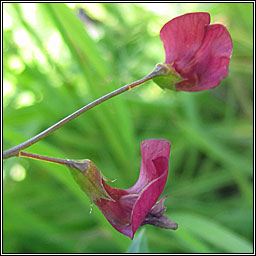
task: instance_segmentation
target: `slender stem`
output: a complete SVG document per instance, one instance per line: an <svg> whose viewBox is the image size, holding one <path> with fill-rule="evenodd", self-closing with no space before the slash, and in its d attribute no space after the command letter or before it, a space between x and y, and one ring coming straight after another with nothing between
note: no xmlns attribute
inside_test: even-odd
<svg viewBox="0 0 256 256"><path fill-rule="evenodd" d="M51 157L35 154L23 152L24 151L20 151L18 155L18 157L32 158L33 159L37 160L50 162L60 164L70 168L74 168L82 172L84 172L90 165L90 160L85 159L81 160L77 160L63 159Z"/></svg>
<svg viewBox="0 0 256 256"><path fill-rule="evenodd" d="M27 148L45 137L52 133L56 130L77 117L83 113L98 105L111 98L131 89L157 76L162 75L162 71L160 67L156 66L152 73L151 73L147 76L133 83L124 86L99 98L78 110L53 125L35 136L24 142L3 152L3 159L6 159L15 156L19 156L19 152L22 150Z"/></svg>
<svg viewBox="0 0 256 256"><path fill-rule="evenodd" d="M70 161L65 159L61 159L45 156L29 153L24 152L20 151L18 156L23 157L30 158L38 160L46 161L60 164L65 165L69 165L69 163Z"/></svg>

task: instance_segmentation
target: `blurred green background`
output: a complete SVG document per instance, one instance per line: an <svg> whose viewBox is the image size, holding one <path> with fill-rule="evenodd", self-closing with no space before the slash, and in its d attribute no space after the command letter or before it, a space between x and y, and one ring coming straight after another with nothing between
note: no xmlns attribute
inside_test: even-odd
<svg viewBox="0 0 256 256"><path fill-rule="evenodd" d="M90 202L72 179L68 169L62 166L26 159L10 158L3 162L3 249L5 253L119 253L126 251L160 253L252 253L253 229L253 70L253 3L167 3L163 4L149 3L96 3L78 4L47 3L31 4L5 3L3 13L4 17L3 50L3 146L5 150L30 138L84 105L114 89L139 79L150 73L156 64L164 61L164 51L159 36L160 29L170 19L188 12L205 11L211 14L212 23L222 23L228 28L233 40L233 55L231 60L229 76L215 89L197 93L165 91L150 82L106 102L78 118L25 151L61 158L80 159L87 158L92 160L107 178L118 180L112 185L124 189L133 185L137 179L140 167L140 141L152 138L164 138L171 142L170 170L168 180L163 195L169 195L166 201L168 216L180 225L177 231L146 226L138 232L133 243L130 239L114 230L95 206L89 216Z"/></svg>

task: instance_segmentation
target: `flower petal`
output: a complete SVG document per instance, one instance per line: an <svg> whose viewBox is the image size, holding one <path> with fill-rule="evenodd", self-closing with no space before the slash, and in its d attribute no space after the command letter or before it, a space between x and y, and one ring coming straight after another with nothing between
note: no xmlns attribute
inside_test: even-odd
<svg viewBox="0 0 256 256"><path fill-rule="evenodd" d="M153 160L155 167L160 174L161 172L161 176L160 176L156 179L155 179L150 183L142 190L140 195L135 204L132 213L132 233L133 231L131 238L132 240L134 234L143 221L146 216L151 209L155 204L158 199L162 193L167 180L169 164L168 158L164 157L158 157L157 159Z"/></svg>
<svg viewBox="0 0 256 256"><path fill-rule="evenodd" d="M125 201L132 201L134 205L134 203L138 195L136 197L134 194L134 201L131 194L130 196L129 193L124 190L123 190L116 188L111 187L103 181L103 183L104 187L107 192L115 201L108 200L102 199L95 202L95 203L104 215L109 222L115 229L121 233L130 237L132 235L131 224L131 214L132 208L133 204L129 210L129 204L125 205Z"/></svg>
<svg viewBox="0 0 256 256"><path fill-rule="evenodd" d="M169 141L162 139L152 139L144 141L141 144L141 156L142 154L141 167L140 174L138 180L135 185L125 191L127 191L133 194L139 194L140 192L144 187L155 179L159 178L165 170L167 168L168 171L168 168L170 149L171 146ZM155 159L162 157L166 159L164 163L164 161L160 161L159 164L166 164L165 168L156 168L156 167L153 161L158 161Z"/></svg>
<svg viewBox="0 0 256 256"><path fill-rule="evenodd" d="M188 63L198 50L200 47L203 39L205 35L205 30L207 26L210 22L210 15L207 13L200 12L198 13L189 13L175 18L166 23L163 27L160 32L160 37L163 42L165 50L166 58L165 62L173 65L177 72L183 69L184 66Z"/></svg>
<svg viewBox="0 0 256 256"><path fill-rule="evenodd" d="M148 225L146 224L157 226L163 228L176 230L178 228L178 224L176 223L166 216L163 216L166 210L166 207L164 206L164 202L167 196L161 198L151 209L146 216L141 224L141 226L144 225Z"/></svg>
<svg viewBox="0 0 256 256"><path fill-rule="evenodd" d="M151 209L149 213L150 214L156 216L161 216L165 213L166 209L166 207L164 205L165 199L166 201L167 196L165 196L161 198Z"/></svg>
<svg viewBox="0 0 256 256"><path fill-rule="evenodd" d="M200 48L188 65L184 67L180 73L183 78L187 78L187 80L180 82L176 84L176 89L181 90L193 92L194 91L199 91L216 87L220 83L221 79L225 78L228 74L228 68L232 52L232 40L226 28L222 25L218 24L214 24L207 27L205 37Z"/></svg>

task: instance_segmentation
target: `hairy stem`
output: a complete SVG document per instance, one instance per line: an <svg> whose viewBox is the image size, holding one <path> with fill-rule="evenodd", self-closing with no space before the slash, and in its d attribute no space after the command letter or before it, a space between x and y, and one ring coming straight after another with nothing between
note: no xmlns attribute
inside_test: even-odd
<svg viewBox="0 0 256 256"><path fill-rule="evenodd" d="M56 130L72 120L79 116L85 112L98 105L111 98L131 89L155 77L160 75L164 75L166 71L165 70L161 65L162 64L158 64L151 74L133 83L124 86L99 98L78 110L53 125L35 136L24 142L3 152L3 159L6 159L11 157L18 156L20 151L27 148L52 133Z"/></svg>

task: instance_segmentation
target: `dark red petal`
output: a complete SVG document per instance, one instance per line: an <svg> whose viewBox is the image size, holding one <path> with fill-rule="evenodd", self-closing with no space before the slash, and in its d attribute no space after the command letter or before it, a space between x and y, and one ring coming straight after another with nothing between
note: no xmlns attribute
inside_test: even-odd
<svg viewBox="0 0 256 256"><path fill-rule="evenodd" d="M232 40L226 28L222 25L218 24L214 24L207 27L206 34L204 39L200 48L188 65L186 65L180 73L183 78L189 79L176 84L176 89L181 90L193 92L194 91L199 91L216 87L224 77L228 76L228 68L232 52Z"/></svg>
<svg viewBox="0 0 256 256"><path fill-rule="evenodd" d="M205 35L205 30L207 26L210 22L210 15L207 13L190 13L174 18L164 25L160 32L160 37L163 42L165 50L166 57L165 62L173 65L178 73L187 63L188 63L200 47L203 39Z"/></svg>
<svg viewBox="0 0 256 256"><path fill-rule="evenodd" d="M95 203L101 211L112 226L121 233L122 233L130 237L132 234L131 225L131 213L133 204L130 209L125 205L124 200L119 200L123 197L129 196L129 193L124 190L123 190L116 188L111 187L103 181L103 183L104 187L107 192L115 201L113 201L102 199L95 202ZM134 201L135 203L135 200L131 200Z"/></svg>
<svg viewBox="0 0 256 256"><path fill-rule="evenodd" d="M134 206L132 213L132 233L130 237L132 239L134 234L147 214L154 205L162 193L167 180L169 164L170 144L168 141L161 139L154 139L150 140L147 140L141 143L141 151L142 157L140 174L138 180L134 186L126 190L127 191L132 194L140 194Z"/></svg>
<svg viewBox="0 0 256 256"><path fill-rule="evenodd" d="M170 149L171 145L170 144L167 140L161 139L151 139L145 141L141 143L141 156L142 154L141 167L140 174L138 180L134 186L126 190L130 193L135 194L139 194L141 190L153 180L159 178L165 170L165 168L156 168L155 164L154 164L153 160L158 161L155 159L162 157L167 159L167 168L168 168Z"/></svg>
<svg viewBox="0 0 256 256"><path fill-rule="evenodd" d="M133 236L140 225L148 213L155 204L158 199L162 193L165 186L168 174L169 162L169 158L165 157L158 157L155 161L153 160L155 167L160 174L161 172L161 176L160 176L156 179L155 179L150 183L141 191L140 195L135 204L132 213L132 234L131 238L132 240Z"/></svg>

